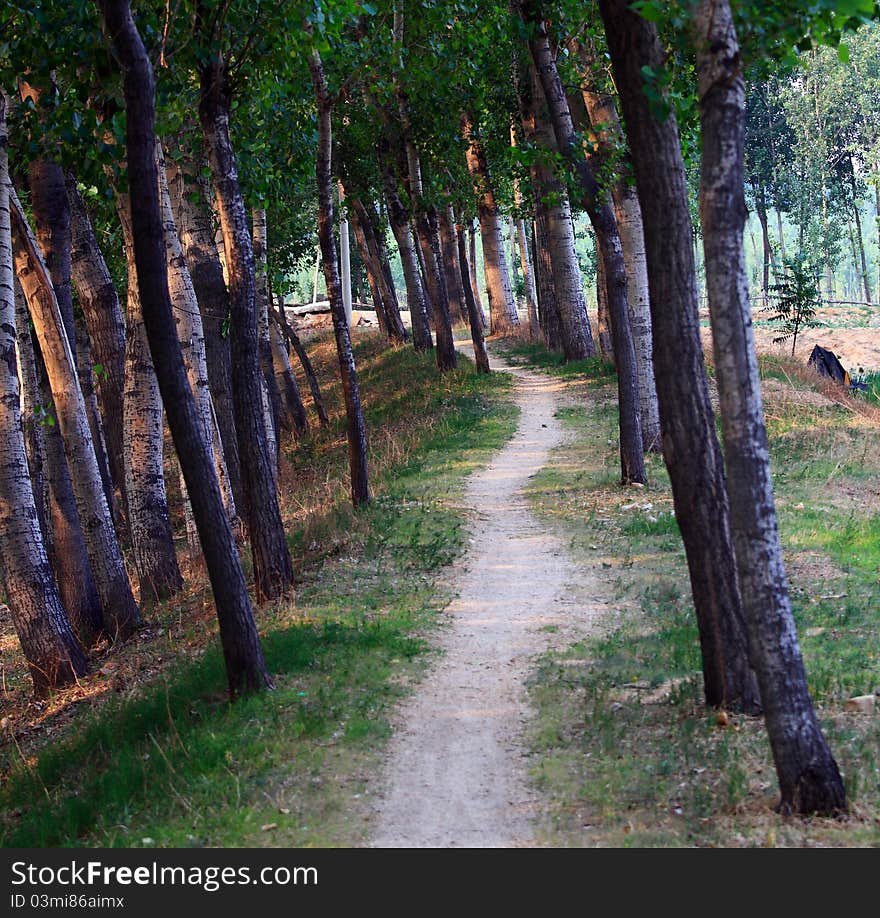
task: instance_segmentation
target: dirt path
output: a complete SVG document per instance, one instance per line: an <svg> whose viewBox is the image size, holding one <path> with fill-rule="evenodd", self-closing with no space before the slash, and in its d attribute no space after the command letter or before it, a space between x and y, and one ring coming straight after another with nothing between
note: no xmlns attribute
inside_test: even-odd
<svg viewBox="0 0 880 918"><path fill-rule="evenodd" d="M557 380L507 365L493 357L492 367L507 369L517 377L515 397L522 411L516 434L485 469L470 478L464 501L474 510L471 547L456 586L459 597L446 608L452 624L439 641L442 654L412 697L401 709L389 752L384 793L378 803L372 845L376 847L504 847L533 845L531 822L534 792L528 785L523 732L529 713L524 685L534 657L561 638L573 639L590 628L595 612L569 601L566 585L589 575L574 566L562 541L532 513L522 492L529 479L547 462L549 452L563 441L563 429L554 416L556 409L571 400Z"/></svg>

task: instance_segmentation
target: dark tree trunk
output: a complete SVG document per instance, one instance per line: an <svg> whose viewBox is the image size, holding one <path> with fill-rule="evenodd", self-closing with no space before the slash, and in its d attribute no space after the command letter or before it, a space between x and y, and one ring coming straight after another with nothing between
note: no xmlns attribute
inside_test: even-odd
<svg viewBox="0 0 880 918"><path fill-rule="evenodd" d="M560 314L556 299L552 259L549 241L550 232L548 216L548 204L536 188L535 220L536 230L536 255L535 259L539 316L539 322L547 348L552 351L563 351L564 332Z"/></svg>
<svg viewBox="0 0 880 918"><path fill-rule="evenodd" d="M605 266L602 258L598 239L596 239L596 288L597 310L597 338L602 359L614 365L615 358L608 297L605 274Z"/></svg>
<svg viewBox="0 0 880 918"><path fill-rule="evenodd" d="M245 505L234 413L230 343L228 332L230 302L213 228L205 180L196 175L196 165L186 160L179 165L182 180L174 184L173 202L182 245L202 317L209 383L226 464L237 510L242 512Z"/></svg>
<svg viewBox="0 0 880 918"><path fill-rule="evenodd" d="M224 60L214 57L202 67L200 115L208 153L223 234L229 280L230 304L230 333L234 411L245 504L245 512L253 560L257 602L279 597L292 585L293 575L289 551L278 502L274 458L270 453L263 403L263 382L259 344L255 266L247 215L238 179L234 153L229 132L231 97Z"/></svg>
<svg viewBox="0 0 880 918"><path fill-rule="evenodd" d="M286 341L292 346L299 360L307 379L315 410L319 418L320 426L326 428L329 424L329 419L324 404L318 380L309 357L298 336L288 322L284 309L283 301L279 299L279 305L276 314Z"/></svg>
<svg viewBox="0 0 880 918"><path fill-rule="evenodd" d="M395 336L402 342L406 342L409 338L401 317L399 304L386 244L386 225L375 203L370 202L365 205L366 213L375 243L378 261L384 281L384 288L387 292L384 298L387 319L389 324L389 328L396 328Z"/></svg>
<svg viewBox="0 0 880 918"><path fill-rule="evenodd" d="M364 219L356 207L357 199L347 199L352 208L352 225L368 278L368 282L380 332L391 340L385 308L385 299L383 295L383 288L380 284L381 271L375 253L370 250L366 234L364 230Z"/></svg>
<svg viewBox="0 0 880 918"><path fill-rule="evenodd" d="M102 367L97 376L96 393L103 421L103 429L111 475L114 483L124 498L124 472L122 438L122 394L124 382L125 324L117 293L98 243L84 202L78 190L75 176L68 172L66 184L71 213L71 274L85 322L95 362Z"/></svg>
<svg viewBox="0 0 880 918"><path fill-rule="evenodd" d="M481 322L484 332L487 327L488 323L482 304L477 272L476 241L476 228L471 220L467 228L468 232L468 264L471 280L471 286L473 297L480 315Z"/></svg>
<svg viewBox="0 0 880 918"><path fill-rule="evenodd" d="M762 295L763 305L767 307L769 294L771 264L775 268L773 251L769 235L768 221L765 198L764 189L760 188L756 193L756 211L761 228L762 238Z"/></svg>
<svg viewBox="0 0 880 918"><path fill-rule="evenodd" d="M759 709L757 686L748 661L748 640L737 581L721 452L716 436L703 359L686 176L674 115L658 122L644 91L644 67L661 68L665 57L654 27L628 8L628 0L601 0L600 4L620 98L643 214L649 276L655 370L663 436L663 454L671 479L676 516L685 547L701 644L706 704L753 712Z"/></svg>
<svg viewBox="0 0 880 918"><path fill-rule="evenodd" d="M489 361L484 339L482 323L478 308L473 296L463 225L458 222L455 226L458 254L458 264L461 274L461 288L467 311L470 330L474 349L475 363L478 373L490 373Z"/></svg>
<svg viewBox="0 0 880 918"><path fill-rule="evenodd" d="M182 359L168 291L162 224L157 191L154 120L154 86L151 66L133 20L127 0L101 0L101 10L123 72L127 117L126 139L128 171L139 287L146 329L176 449L187 486L216 603L230 692L234 694L271 687L235 542L223 503L211 455Z"/></svg>
<svg viewBox="0 0 880 918"><path fill-rule="evenodd" d="M744 197L745 82L732 13L726 0L700 0L693 17L701 120L702 158L700 204L709 306L724 439L724 451L736 561L753 660L781 791L781 809L787 812L833 814L846 811L846 796L841 776L816 719L800 652L789 596L775 513L768 444L763 413L759 370L755 351L742 240L747 212Z"/></svg>
<svg viewBox="0 0 880 918"><path fill-rule="evenodd" d="M459 324L465 321L467 309L463 296L461 285L461 271L458 264L458 251L454 219L447 213L439 212L438 217L439 240L442 254L449 304L450 320L452 324Z"/></svg>
<svg viewBox="0 0 880 918"><path fill-rule="evenodd" d="M630 328L626 269L620 238L612 205L605 199L590 166L578 152L577 139L567 101L550 47L542 16L536 4L528 0L522 5L531 29L529 45L533 61L541 82L560 152L575 168L584 193L583 203L595 231L600 257L603 263L617 372L622 483L645 483L646 477L641 427L641 414L635 349Z"/></svg>
<svg viewBox="0 0 880 918"><path fill-rule="evenodd" d="M352 502L356 507L371 501L367 464L367 439L351 337L343 306L333 225L334 211L332 184L332 158L331 105L322 62L318 50L312 50L309 64L318 110L318 147L316 173L319 209L319 237L325 278L336 340L346 410Z"/></svg>

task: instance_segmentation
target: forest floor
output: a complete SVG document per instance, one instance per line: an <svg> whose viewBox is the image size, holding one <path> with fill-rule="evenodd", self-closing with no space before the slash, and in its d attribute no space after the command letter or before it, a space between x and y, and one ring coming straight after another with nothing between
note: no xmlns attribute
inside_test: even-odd
<svg viewBox="0 0 880 918"><path fill-rule="evenodd" d="M536 657L550 646L563 646L590 634L603 611L603 588L596 577L574 566L561 535L533 512L524 491L566 436L557 414L571 399L562 383L547 376L516 368L493 356L492 369L507 369L515 379L513 395L520 411L516 434L492 459L488 467L471 475L462 502L469 511L470 542L465 566L448 586L457 596L443 612L448 625L440 634L439 658L397 715L371 844L381 847L508 847L534 844L532 825L541 803L528 781L527 725L532 718L525 687Z"/></svg>

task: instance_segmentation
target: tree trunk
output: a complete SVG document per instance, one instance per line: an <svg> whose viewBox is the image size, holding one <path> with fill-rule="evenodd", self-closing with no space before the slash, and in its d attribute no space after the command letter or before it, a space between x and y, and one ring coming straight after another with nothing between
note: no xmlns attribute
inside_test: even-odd
<svg viewBox="0 0 880 918"><path fill-rule="evenodd" d="M777 276L774 260L773 251L769 235L768 220L763 188L756 192L756 212L761 227L762 239L762 298L764 307L767 307L769 300L770 275L771 265L775 276Z"/></svg>
<svg viewBox="0 0 880 918"><path fill-rule="evenodd" d="M202 318L209 385L216 416L223 457L225 461L237 514L243 512L245 506L234 414L230 344L228 330L230 311L229 295L212 227L212 217L205 180L196 174L195 165L185 160L170 171L169 180L177 226Z"/></svg>
<svg viewBox="0 0 880 918"><path fill-rule="evenodd" d="M483 147L475 135L472 117L466 113L461 118L462 135L467 142L466 159L468 169L478 200L478 217L480 228L492 334L508 334L519 325L507 263L505 257L501 221Z"/></svg>
<svg viewBox="0 0 880 918"><path fill-rule="evenodd" d="M446 212L439 211L438 218L439 237L449 302L450 320L453 325L460 324L466 320L467 309L463 296L461 285L461 272L458 262L458 251L454 218L449 212L452 208L447 208Z"/></svg>
<svg viewBox="0 0 880 918"><path fill-rule="evenodd" d="M642 209L650 287L655 374L663 433L663 454L672 484L675 512L685 548L701 644L706 704L753 712L759 708L758 688L748 662L748 642L736 574L721 453L717 440L703 361L686 175L674 114L658 121L644 90L644 67L661 68L665 56L654 26L629 9L628 0L599 0L620 99Z"/></svg>
<svg viewBox="0 0 880 918"><path fill-rule="evenodd" d="M307 416L296 379L292 369L281 331L273 314L270 318L270 338L276 382L280 399L280 423L283 428L292 432L296 439L300 439L308 433L309 428Z"/></svg>
<svg viewBox="0 0 880 918"><path fill-rule="evenodd" d="M180 352L167 285L161 215L158 205L154 123L154 88L151 66L131 15L127 0L101 0L101 11L122 67L127 115L126 144L138 281L146 330L173 437L194 510L216 605L231 694L271 687L234 538L223 504L213 465Z"/></svg>
<svg viewBox="0 0 880 918"><path fill-rule="evenodd" d="M536 228L536 269L539 321L547 348L552 351L563 351L565 336L560 312L556 299L551 243L551 235L550 202L541 194L540 186L535 190L536 202L535 224Z"/></svg>
<svg viewBox="0 0 880 918"><path fill-rule="evenodd" d="M595 240L597 316L597 334L601 356L607 362L614 364L615 362L609 307L605 274L605 266L601 256L598 239Z"/></svg>
<svg viewBox="0 0 880 918"><path fill-rule="evenodd" d="M6 601L34 683L35 694L40 697L52 690L74 682L88 671L87 662L68 621L43 543L28 467L21 425L19 384L16 361L16 325L11 234L7 140L5 121L6 97L0 90L0 358L0 469L0 561Z"/></svg>
<svg viewBox="0 0 880 918"><path fill-rule="evenodd" d="M581 274L576 252L568 191L553 169L551 157L559 152L552 127L548 122L545 98L534 66L530 63L523 66L519 86L519 102L525 138L538 154L532 157L530 170L537 208L541 214L541 220L552 276L555 310L561 324L560 344L566 360L579 360L594 356L595 348L588 318Z"/></svg>
<svg viewBox="0 0 880 918"><path fill-rule="evenodd" d="M298 336L288 322L285 314L283 301L280 300L277 315L285 338L294 349L296 353L307 379L312 397L314 408L319 418L320 426L325 428L329 425L329 421L324 404L318 380L309 357Z"/></svg>
<svg viewBox="0 0 880 918"><path fill-rule="evenodd" d="M595 232L603 268L613 338L618 387L621 471L623 483L645 483L646 477L641 427L640 404L635 349L630 328L626 269L617 225L611 203L601 201L602 193L588 163L577 155L577 139L567 101L551 50L541 15L532 1L523 5L532 28L529 41L532 59L543 89L560 152L575 167L584 195L583 202Z"/></svg>
<svg viewBox="0 0 880 918"><path fill-rule="evenodd" d="M385 223L376 204L371 201L364 205L367 219L375 244L378 262L384 282L383 288L386 292L384 298L386 315L390 328L396 328L395 339L404 344L409 338L400 315L400 309L386 243L386 232Z"/></svg>
<svg viewBox="0 0 880 918"><path fill-rule="evenodd" d="M112 639L125 639L136 629L140 620L116 536L87 422L86 407L76 374L74 359L50 277L16 196L12 191L13 231L17 272L26 297L48 375L80 519L90 565L101 602L104 629Z"/></svg>
<svg viewBox="0 0 880 918"><path fill-rule="evenodd" d="M786 249L784 235L783 219L781 210L777 206L776 211L777 230L779 242L780 261L784 266L786 259Z"/></svg>
<svg viewBox="0 0 880 918"><path fill-rule="evenodd" d="M461 289L465 302L474 350L475 363L478 373L490 373L490 367L483 334L483 326L476 302L473 295L464 235L464 226L460 223L455 224L458 255L458 264L461 274Z"/></svg>
<svg viewBox="0 0 880 918"><path fill-rule="evenodd" d="M331 103L320 55L316 49L311 54L309 64L318 110L318 146L316 171L319 211L319 238L337 348L346 412L352 501L355 507L368 503L371 499L367 468L367 434L361 404L357 374L350 334L343 307L333 226L334 210L332 183L332 158Z"/></svg>
<svg viewBox="0 0 880 918"><path fill-rule="evenodd" d="M488 327L488 322L482 304L477 272L476 241L476 230L472 221L469 221L468 230L468 264L471 281L471 286L475 304L479 312L482 326L484 330Z"/></svg>
<svg viewBox="0 0 880 918"><path fill-rule="evenodd" d="M253 560L257 600L273 599L285 592L292 584L292 566L278 502L275 474L275 457L270 453L265 415L258 328L258 309L253 250L229 132L230 92L225 62L215 59L202 66L200 113L215 189L215 199L219 210L229 275L231 354L234 410L245 501L245 510Z"/></svg>
<svg viewBox="0 0 880 918"><path fill-rule="evenodd" d="M252 212L254 262L260 363L266 388L265 396L271 415L266 419L267 431L271 428L276 437L273 472L277 478L277 452L280 447L279 425L280 397L274 373L274 366L269 329L268 306L269 302L267 257L268 251L268 236L266 210L256 207Z"/></svg>
<svg viewBox="0 0 880 918"><path fill-rule="evenodd" d="M847 809L843 781L816 719L806 680L790 603L774 505L767 436L764 422L759 369L755 352L742 239L747 210L743 195L744 180L745 84L732 14L727 0L700 0L694 15L702 146L700 202L707 285L724 441L724 453L737 569L750 640L750 646L781 791L781 809L787 812L833 814Z"/></svg>
<svg viewBox="0 0 880 918"><path fill-rule="evenodd" d="M177 560L168 506L163 465L164 426L162 401L146 334L139 292L129 195L117 193L117 212L122 228L128 274L126 318L127 322L123 400L123 447L126 493L133 555L139 580L141 600L163 600L179 592L183 584Z"/></svg>
<svg viewBox="0 0 880 918"><path fill-rule="evenodd" d="M872 301L872 296L870 284L870 278L867 264L861 220L858 203L854 202L853 209L856 231L856 239L858 246L858 251L860 262L861 276L866 302L870 304Z"/></svg>
<svg viewBox="0 0 880 918"><path fill-rule="evenodd" d="M384 282L384 276L378 262L376 253L370 250L364 227L365 220L362 211L360 214L352 202L352 222L356 239L366 270L375 312L380 332L391 341L385 309L385 299L383 295L384 283L380 283L380 277Z"/></svg>
<svg viewBox="0 0 880 918"><path fill-rule="evenodd" d="M172 167L171 179L166 171L166 162L161 142L156 147L160 211L162 218L167 261L168 287L178 331L178 337L187 373L215 466L227 514L234 529L238 528L237 510L222 446L222 437L216 428L214 407L210 388L204 327L195 289L182 248L173 211L169 181L180 182L182 177L177 167ZM193 519L192 528L196 528Z"/></svg>
<svg viewBox="0 0 880 918"><path fill-rule="evenodd" d="M101 368L97 374L96 393L103 422L103 429L112 479L124 498L124 466L122 454L122 395L124 383L125 343L125 324L117 293L98 243L84 202L78 190L75 175L67 173L66 185L71 214L71 274L88 332L94 360Z"/></svg>

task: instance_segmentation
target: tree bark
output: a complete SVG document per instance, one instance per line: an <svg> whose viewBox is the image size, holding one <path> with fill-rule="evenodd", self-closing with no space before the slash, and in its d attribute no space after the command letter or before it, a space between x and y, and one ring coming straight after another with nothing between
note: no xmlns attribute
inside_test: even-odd
<svg viewBox="0 0 880 918"><path fill-rule="evenodd" d="M759 709L757 686L748 661L748 640L737 581L721 452L717 441L703 360L686 174L674 114L658 121L644 90L644 67L663 68L664 53L654 26L629 9L628 0L599 0L620 99L643 215L650 290L655 371L663 435L663 455L672 483L675 512L685 548L701 645L706 704L753 712Z"/></svg>
<svg viewBox="0 0 880 918"><path fill-rule="evenodd" d="M550 47L542 16L535 3L526 0L523 6L530 29L529 46L532 59L543 89L560 152L575 168L584 194L583 203L594 229L603 266L617 371L620 441L621 479L624 484L646 482L635 349L630 328L626 270L618 228L611 203L602 200L602 193L590 166L584 158L577 156L577 139L567 101Z"/></svg>
<svg viewBox="0 0 880 918"><path fill-rule="evenodd" d="M297 440L308 434L309 426L306 412L281 331L273 314L270 318L270 338L275 376L280 399L279 418L282 428L291 431Z"/></svg>
<svg viewBox="0 0 880 918"><path fill-rule="evenodd" d="M103 627L112 639L125 639L140 625L140 616L133 596L104 492L95 452L88 426L85 403L78 382L73 355L50 277L15 193L11 191L14 247L17 272L24 291L47 371L82 528L90 565L101 602Z"/></svg>
<svg viewBox="0 0 880 918"><path fill-rule="evenodd" d="M384 283L384 276L378 262L377 254L370 249L364 226L365 219L363 213L359 213L354 204L356 200L349 199L352 209L352 223L356 240L365 266L374 307L380 332L391 341L388 321L385 310L385 299L383 295Z"/></svg>
<svg viewBox="0 0 880 918"><path fill-rule="evenodd" d="M474 350L475 363L478 373L489 374L490 367L483 334L483 327L478 308L473 296L464 236L464 226L460 223L455 223L458 254L458 264L461 274L461 289L465 302Z"/></svg>
<svg viewBox="0 0 880 918"><path fill-rule="evenodd" d="M483 309L477 273L476 242L476 230L472 221L469 221L468 228L468 264L471 281L471 286L474 299L479 312L482 326L485 331L488 325L487 318Z"/></svg>
<svg viewBox="0 0 880 918"><path fill-rule="evenodd" d="M123 446L125 485L132 550L139 581L141 601L160 601L180 592L183 583L177 560L168 506L163 464L164 427L162 401L147 338L139 293L129 194L117 193L117 213L122 227L128 276L126 317L127 321L123 402Z"/></svg>
<svg viewBox="0 0 880 918"><path fill-rule="evenodd" d="M550 203L536 187L535 221L536 237L536 269L539 321L547 348L552 351L563 351L565 336L560 312L556 299L552 256L551 254Z"/></svg>
<svg viewBox="0 0 880 918"><path fill-rule="evenodd" d="M128 0L101 0L100 7L123 73L127 115L126 142L138 283L147 335L174 442L192 502L216 604L230 690L232 694L271 687L234 538L223 505L217 479L180 352L168 289L161 218L156 191L158 178L155 164L154 87L151 66L131 15Z"/></svg>
<svg viewBox="0 0 880 918"><path fill-rule="evenodd" d="M566 360L578 360L595 356L595 349L588 317L580 269L577 257L568 191L554 170L550 158L559 151L552 127L548 122L544 93L534 66L530 63L523 66L519 86L519 102L525 138L538 154L532 157L530 169L537 207L540 211L544 242L547 247L554 294L552 301L561 326L560 344Z"/></svg>
<svg viewBox="0 0 880 918"><path fill-rule="evenodd" d="M315 48L311 53L309 64L318 111L318 144L316 174L319 210L319 233L324 273L335 334L346 412L352 502L356 508L371 501L367 465L367 435L360 398L358 380L350 334L344 311L333 228L334 212L332 181L332 157L331 104L320 54Z"/></svg>
<svg viewBox="0 0 880 918"><path fill-rule="evenodd" d="M446 212L438 211L438 220L439 238L449 303L450 320L453 325L465 322L467 310L461 286L461 272L458 262L458 251L454 218L449 212L452 208L447 208Z"/></svg>
<svg viewBox="0 0 880 918"><path fill-rule="evenodd" d="M39 697L75 681L87 673L87 662L68 621L43 542L35 500L31 485L21 424L19 384L16 359L16 326L6 127L5 122L6 96L0 90L0 432L0 536L0 565L8 608L33 680L35 694Z"/></svg>
<svg viewBox="0 0 880 918"><path fill-rule="evenodd" d="M224 60L213 58L202 67L200 111L223 234L229 278L233 398L247 522L253 560L257 600L274 599L292 586L292 566L278 502L274 457L270 451L265 413L258 330L258 311L253 250L229 132L230 92Z"/></svg>
<svg viewBox="0 0 880 918"><path fill-rule="evenodd" d="M185 159L168 175L177 226L202 318L209 385L217 420L217 427L237 514L243 512L245 506L234 414L230 344L228 330L230 311L229 296L212 226L212 216L205 179L199 176L193 163Z"/></svg>
<svg viewBox="0 0 880 918"><path fill-rule="evenodd" d="M843 781L815 717L797 638L776 521L767 436L764 422L759 370L755 351L742 238L747 213L743 194L744 180L745 83L732 13L727 0L699 0L693 21L696 50L702 145L700 204L707 286L724 442L724 453L737 569L754 665L781 791L781 809L787 812L833 814L847 809Z"/></svg>
<svg viewBox="0 0 880 918"><path fill-rule="evenodd" d="M95 235L93 227L73 174L68 172L66 179L67 194L71 212L71 275L86 325L94 359L102 367L97 376L96 393L103 422L103 429L112 479L124 498L124 470L122 442L122 425L125 348L125 324L117 293Z"/></svg>
<svg viewBox="0 0 880 918"><path fill-rule="evenodd" d="M279 299L279 306L277 312L277 316L285 338L294 349L308 381L314 407L319 419L320 426L324 428L329 427L329 419L324 404L318 380L309 357L298 336L288 322L284 310L284 303Z"/></svg>
<svg viewBox="0 0 880 918"><path fill-rule="evenodd" d="M484 266L489 304L490 321L492 334L508 334L519 325L508 268L504 252L503 234L499 212L483 148L474 132L473 118L467 113L461 115L461 133L467 142L466 159L468 169L478 201L478 216L484 260Z"/></svg>

